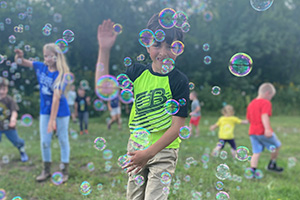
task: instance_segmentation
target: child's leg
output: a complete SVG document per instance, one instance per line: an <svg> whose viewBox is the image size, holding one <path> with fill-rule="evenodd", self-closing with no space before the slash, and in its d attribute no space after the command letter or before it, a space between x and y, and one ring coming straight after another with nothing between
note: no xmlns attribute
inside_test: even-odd
<svg viewBox="0 0 300 200"><path fill-rule="evenodd" d="M235 141L233 138L232 140L228 140L228 142L231 146L231 153L234 159L236 155L236 146Z"/></svg>
<svg viewBox="0 0 300 200"><path fill-rule="evenodd" d="M199 123L196 127L196 132L195 136L199 136L200 134L199 127Z"/></svg>
<svg viewBox="0 0 300 200"><path fill-rule="evenodd" d="M68 129L69 125L69 116L65 117L58 117L56 121L57 123L57 133L59 141L61 152L61 162L64 163L69 163L70 150L69 141Z"/></svg>
<svg viewBox="0 0 300 200"><path fill-rule="evenodd" d="M51 146L52 134L54 133L47 133L48 124L50 117L50 115L40 115L40 137L42 156L43 162L51 162Z"/></svg>
<svg viewBox="0 0 300 200"><path fill-rule="evenodd" d="M86 112L84 112L83 120L85 125L85 130L88 130L88 124L89 114L87 110Z"/></svg>
<svg viewBox="0 0 300 200"><path fill-rule="evenodd" d="M216 146L213 150L211 154L212 156L217 157L219 154L220 150L224 148L225 144L224 140L220 139Z"/></svg>
<svg viewBox="0 0 300 200"><path fill-rule="evenodd" d="M167 200L168 198L168 194L166 194L163 190L164 187L168 186L172 183L162 184L161 179L161 177L162 173L167 172L171 175L171 179L175 179L175 175L174 177L177 162L178 154L178 149L164 149L157 153L154 158L150 159L147 164L149 167L149 171L147 184L145 192L145 200L154 200L152 199Z"/></svg>
<svg viewBox="0 0 300 200"><path fill-rule="evenodd" d="M83 123L84 113L82 112L78 112L79 123L80 127L80 130L82 133L83 129Z"/></svg>
<svg viewBox="0 0 300 200"><path fill-rule="evenodd" d="M260 153L253 153L252 157L251 158L251 164L250 165L252 169L256 169L257 168L260 155Z"/></svg>
<svg viewBox="0 0 300 200"><path fill-rule="evenodd" d="M24 140L19 137L17 131L15 130L5 130L0 132L3 132L13 145L18 148L20 152L24 152L25 151L24 148L25 144Z"/></svg>

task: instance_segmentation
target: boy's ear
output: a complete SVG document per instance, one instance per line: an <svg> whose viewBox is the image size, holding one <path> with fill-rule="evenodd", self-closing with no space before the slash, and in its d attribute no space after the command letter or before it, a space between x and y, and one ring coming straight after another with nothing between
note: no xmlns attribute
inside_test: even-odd
<svg viewBox="0 0 300 200"><path fill-rule="evenodd" d="M146 47L148 53L150 54L150 48L148 47Z"/></svg>

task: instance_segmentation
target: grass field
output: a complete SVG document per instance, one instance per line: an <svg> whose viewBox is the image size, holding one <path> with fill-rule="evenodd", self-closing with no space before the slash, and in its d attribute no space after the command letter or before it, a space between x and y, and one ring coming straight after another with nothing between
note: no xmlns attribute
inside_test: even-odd
<svg viewBox="0 0 300 200"><path fill-rule="evenodd" d="M105 123L105 117L90 119L89 130L90 134L81 136L76 139L70 138L71 147L70 178L67 183L56 186L49 180L42 183L35 182L35 176L39 174L42 166L38 127L38 120L35 120L31 127L18 127L19 134L26 142L26 151L30 158L29 162L23 163L19 161L19 153L3 134L0 146L0 158L7 154L10 160L6 165L0 160L0 187L6 191L7 196L6 200L10 200L17 195L27 200L66 200L89 199L94 200L99 199L112 200L125 199L127 176L117 164L118 157L126 153L126 147L129 134L127 126L127 119L123 119L123 130L119 132L115 123L108 132ZM200 120L201 134L198 138L193 137L182 141L175 176L171 182L169 200L188 200L193 199L192 193L196 191L202 193L202 199L215 199L218 191L215 187L216 182L220 180L215 176L216 166L225 162L230 168L231 180L224 180L224 190L230 195L230 199L243 200L295 200L300 198L299 184L300 180L299 172L300 148L299 141L300 123L300 117L292 117L280 116L271 118L271 122L276 133L283 144L277 164L286 168L282 175L266 171L264 167L268 164L270 153L265 150L260 159L259 166L263 173L263 178L258 180L249 180L244 177L244 169L249 166L249 162L242 162L232 158L230 154L230 149L228 145L224 148L228 153L228 158L224 160L218 157L210 157L206 168L201 161L201 157L204 153L212 150L217 142L217 135L213 135L209 130L209 125L215 122L218 118L205 116ZM105 170L105 161L101 152L94 149L93 142L96 137L104 137L107 142L106 149L112 150L113 156L111 160L113 166L109 171ZM238 125L235 130L235 134L237 146L246 146L251 150L250 140L247 134L248 125ZM52 173L59 170L60 152L58 141L55 136L52 142ZM92 191L88 196L83 196L79 191L80 184L84 181L91 183ZM192 164L188 170L184 166L187 157L193 157L198 163ZM294 167L288 167L288 157L295 157L298 161ZM95 171L89 171L87 167L88 162L94 162ZM173 187L176 180L182 181L177 191ZM70 127L78 131L78 125L71 122ZM103 190L96 189L99 183L103 184ZM191 176L189 181L184 177Z"/></svg>

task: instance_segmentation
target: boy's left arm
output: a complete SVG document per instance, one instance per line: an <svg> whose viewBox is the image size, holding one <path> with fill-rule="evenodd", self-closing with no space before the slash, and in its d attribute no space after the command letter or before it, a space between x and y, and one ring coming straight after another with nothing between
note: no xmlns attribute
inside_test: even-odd
<svg viewBox="0 0 300 200"><path fill-rule="evenodd" d="M86 99L87 105L91 105L90 98L90 96L87 96Z"/></svg>
<svg viewBox="0 0 300 200"><path fill-rule="evenodd" d="M172 123L170 127L155 144L152 145L148 148L144 150L135 151L135 152L128 153L129 156L133 156L129 159L131 159L130 163L124 167L123 168L123 169L127 168L128 169L127 173L131 172L131 171L135 170L136 173L145 166L149 159L153 157L159 152L173 142L179 135L179 131L182 126L184 126L185 122L185 118L176 116L172 116Z"/></svg>
<svg viewBox="0 0 300 200"><path fill-rule="evenodd" d="M17 111L12 111L12 113L10 119L9 127L14 128L16 126L17 118L18 114Z"/></svg>

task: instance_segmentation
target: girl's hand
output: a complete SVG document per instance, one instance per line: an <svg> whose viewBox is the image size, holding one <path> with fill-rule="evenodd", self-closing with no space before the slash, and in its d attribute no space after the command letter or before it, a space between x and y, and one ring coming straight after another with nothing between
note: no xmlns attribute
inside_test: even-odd
<svg viewBox="0 0 300 200"><path fill-rule="evenodd" d="M104 20L102 24L98 26L98 30L97 35L98 42L101 49L112 49L110 48L114 45L117 35L117 33L115 33L113 28L114 22L112 22L109 18L108 20Z"/></svg>
<svg viewBox="0 0 300 200"><path fill-rule="evenodd" d="M14 52L16 53L15 57L15 61L16 63L18 59L23 59L24 57L24 52L20 49L15 49Z"/></svg>
<svg viewBox="0 0 300 200"><path fill-rule="evenodd" d="M48 134L54 132L52 131L56 130L56 120L49 120L47 132Z"/></svg>
<svg viewBox="0 0 300 200"><path fill-rule="evenodd" d="M16 119L11 119L9 125L9 127L14 128L15 128L16 124Z"/></svg>

